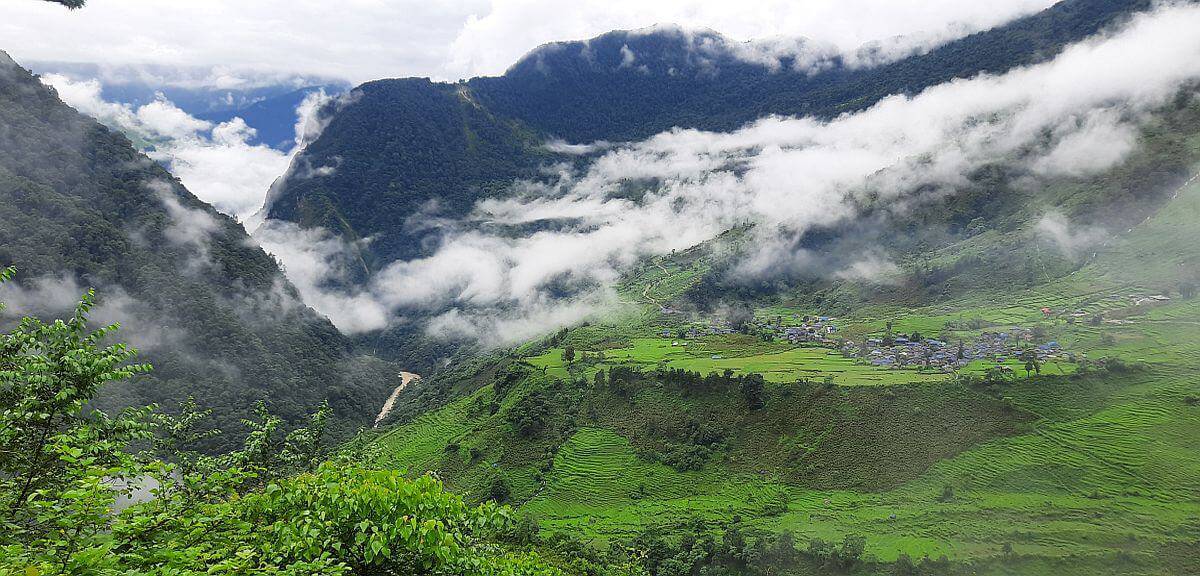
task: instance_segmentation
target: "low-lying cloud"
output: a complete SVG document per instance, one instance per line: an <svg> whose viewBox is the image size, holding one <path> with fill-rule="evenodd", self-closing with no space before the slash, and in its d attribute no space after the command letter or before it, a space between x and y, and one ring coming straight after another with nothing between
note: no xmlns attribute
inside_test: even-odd
<svg viewBox="0 0 1200 576"><path fill-rule="evenodd" d="M1072 225L1066 216L1059 212L1049 212L1040 219L1036 226L1036 231L1040 236L1049 240L1059 249L1064 257L1071 259L1075 258L1085 251L1096 248L1111 236L1110 232L1102 227L1085 225Z"/></svg>
<svg viewBox="0 0 1200 576"><path fill-rule="evenodd" d="M163 97L137 107L103 100L100 80L76 80L61 74L46 74L41 77L43 82L54 88L65 103L94 118L129 135L134 144L152 158L164 164L195 195L224 213L243 222L261 208L271 183L288 168L292 155L261 144L250 144L256 132L239 117L219 124L193 117ZM315 111L329 98L322 90L308 95L298 107L295 131L298 145L311 140L324 128Z"/></svg>
<svg viewBox="0 0 1200 576"><path fill-rule="evenodd" d="M278 244L317 246L322 258L308 258L299 286L309 302L347 332L373 329L413 310L435 315L429 333L442 336L467 336L491 343L506 343L610 309L618 301L609 286L642 259L691 247L738 225L752 224L750 249L737 273L752 275L830 264L798 248L795 240L814 228L853 221L867 205L878 213L900 213L952 194L968 183L968 174L989 163L1004 161L1036 178L1089 175L1113 166L1134 148L1140 121L1200 75L1200 6L1171 4L1134 19L1119 32L1069 47L1054 60L1005 73L951 81L913 96L895 95L864 111L831 119L769 117L727 134L678 129L606 151L582 170L559 166L560 174L546 182L522 182L511 197L480 201L469 219L447 228L440 247L429 257L391 264L358 290L330 289L320 259L345 261L348 249L331 236L276 238ZM817 274L873 282L889 282L899 269L880 248L870 250ZM518 238L493 234L484 225L525 224L540 221L569 222ZM1045 231L1070 250L1080 246L1079 231L1056 233L1051 219ZM657 183L636 202L620 192L631 182ZM296 281L294 258L277 252ZM554 142L560 150L595 151Z"/></svg>
<svg viewBox="0 0 1200 576"><path fill-rule="evenodd" d="M139 302L118 286L97 287L97 298L89 316L94 326L121 325L121 339L138 350L151 351L175 345L183 339L186 332L173 326L173 322L143 303ZM13 281L0 283L0 303L5 304L0 314L0 321L11 321L24 316L44 318L63 318L69 315L89 287L73 276L64 273L31 279L21 285Z"/></svg>

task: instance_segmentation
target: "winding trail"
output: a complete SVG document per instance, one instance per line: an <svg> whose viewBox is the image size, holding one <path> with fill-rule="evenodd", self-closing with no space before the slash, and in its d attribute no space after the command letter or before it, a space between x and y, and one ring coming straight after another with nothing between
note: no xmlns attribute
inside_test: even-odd
<svg viewBox="0 0 1200 576"><path fill-rule="evenodd" d="M650 303L658 306L662 309L663 303L649 294L650 292L655 286L665 278L659 278L658 280L645 283L642 295L643 299ZM654 262L655 265L663 272L664 276L671 274L662 264L660 260Z"/></svg>
<svg viewBox="0 0 1200 576"><path fill-rule="evenodd" d="M393 408L396 401L401 392L412 382L421 378L420 375L409 372L400 372L401 383L395 388L384 404L381 410L375 420L373 427L378 427L381 422L386 418Z"/></svg>

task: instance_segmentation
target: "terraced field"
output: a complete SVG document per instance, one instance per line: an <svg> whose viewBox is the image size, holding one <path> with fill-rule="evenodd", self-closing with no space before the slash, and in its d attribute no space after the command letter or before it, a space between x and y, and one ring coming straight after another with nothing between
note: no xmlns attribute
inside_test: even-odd
<svg viewBox="0 0 1200 576"><path fill-rule="evenodd" d="M754 476L732 476L715 469L680 473L666 466L639 459L626 439L608 430L582 427L563 445L554 460L553 469L541 494L522 508L538 517L545 526L578 530L591 537L603 540L634 535L650 523L680 524L691 518L727 518L731 514L757 512L772 495L786 488Z"/></svg>
<svg viewBox="0 0 1200 576"><path fill-rule="evenodd" d="M603 350L603 360L582 370L584 376L589 377L601 367L632 366L647 370L661 367L687 370L704 374L732 370L735 374L760 373L770 382L782 383L833 377L836 384L850 386L899 384L944 381L949 377L945 374L905 369L886 369L870 365L863 365L827 348L808 346L771 345L768 352L761 352L762 347L732 346L724 341L731 337L708 337L689 341L687 346L671 344L680 341L662 338L638 338L627 347ZM556 348L525 360L554 377L567 378L570 373L562 358L562 348ZM585 351L576 351L577 356Z"/></svg>

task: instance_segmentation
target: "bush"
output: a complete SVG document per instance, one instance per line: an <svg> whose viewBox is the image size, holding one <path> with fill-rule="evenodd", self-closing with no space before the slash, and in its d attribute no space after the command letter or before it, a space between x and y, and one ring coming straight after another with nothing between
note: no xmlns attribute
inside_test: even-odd
<svg viewBox="0 0 1200 576"><path fill-rule="evenodd" d="M520 399L510 408L507 414L507 419L517 433L524 437L532 437L545 429L549 418L549 408L545 398L541 391L536 391Z"/></svg>
<svg viewBox="0 0 1200 576"><path fill-rule="evenodd" d="M679 471L692 471L702 469L711 456L711 450L704 446L689 444L682 444L678 445L669 445L666 453L663 458L663 463Z"/></svg>
<svg viewBox="0 0 1200 576"><path fill-rule="evenodd" d="M511 495L511 488L506 478L499 474L494 474L488 482L485 488L484 495L487 499L500 503L506 502Z"/></svg>

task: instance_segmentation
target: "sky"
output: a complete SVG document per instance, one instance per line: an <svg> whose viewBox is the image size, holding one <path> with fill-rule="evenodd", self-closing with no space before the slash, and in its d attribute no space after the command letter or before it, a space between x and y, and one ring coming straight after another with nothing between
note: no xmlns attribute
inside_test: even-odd
<svg viewBox="0 0 1200 576"><path fill-rule="evenodd" d="M846 52L872 41L891 47L901 35L903 47L929 46L1045 8L1053 0L1007 0L991 2L965 2L961 0L743 0L736 2L705 0L340 0L335 4L321 0L90 0L84 9L70 12L55 4L33 0L5 0L0 3L0 46L20 62L53 61L94 63L107 66L143 65L197 67L212 71L208 78L213 85L229 86L261 76L302 74L344 79L356 83L385 77L424 76L448 80L501 73L527 51L546 42L587 38L615 29L631 29L666 23L715 30L738 40L801 36Z"/></svg>

